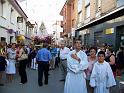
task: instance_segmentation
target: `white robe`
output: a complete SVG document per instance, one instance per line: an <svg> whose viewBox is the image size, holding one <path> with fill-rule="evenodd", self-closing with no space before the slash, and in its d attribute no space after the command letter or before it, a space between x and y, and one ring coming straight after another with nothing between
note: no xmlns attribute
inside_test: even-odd
<svg viewBox="0 0 124 93"><path fill-rule="evenodd" d="M71 54L73 54L77 52L74 50L70 52L69 53L67 57L67 74L65 83L64 92L65 93L87 93L86 83L85 79L86 75L85 76L84 70L88 68L88 65L87 56L83 51L79 51L77 54L77 56L81 59L80 63L76 60L71 57Z"/></svg>
<svg viewBox="0 0 124 93"><path fill-rule="evenodd" d="M104 61L104 63L102 63L96 62L94 65L90 79L90 83L91 87L94 87L94 93L109 93L109 88L115 85L116 85L115 79L114 78L113 73L110 66L108 62Z"/></svg>

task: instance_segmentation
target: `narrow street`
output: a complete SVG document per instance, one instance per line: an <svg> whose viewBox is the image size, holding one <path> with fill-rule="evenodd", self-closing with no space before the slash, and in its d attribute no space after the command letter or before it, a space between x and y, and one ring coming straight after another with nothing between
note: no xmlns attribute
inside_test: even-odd
<svg viewBox="0 0 124 93"><path fill-rule="evenodd" d="M11 83L5 83L5 86L1 86L0 89L0 93L63 93L64 82L60 82L59 80L61 79L61 72L59 68L54 69L56 70L52 70L48 73L50 74L49 77L49 83L48 85L44 85L41 87L38 86L37 79L37 70L27 69L28 81L28 83L21 85L19 84L20 78L18 75L15 76L13 82ZM117 86L113 87L110 93L119 93L118 84L118 79L117 82Z"/></svg>
<svg viewBox="0 0 124 93"><path fill-rule="evenodd" d="M28 83L24 84L25 85L20 85L19 83L20 79L18 75L16 75L13 82L11 83L5 84L5 86L0 87L0 93L63 93L63 87L64 83L59 81L61 78L61 74L59 69L58 68L54 70L51 70L50 72L49 79L49 83L48 85L44 85L41 87L38 86L37 79L37 71L35 70L27 69L28 79Z"/></svg>

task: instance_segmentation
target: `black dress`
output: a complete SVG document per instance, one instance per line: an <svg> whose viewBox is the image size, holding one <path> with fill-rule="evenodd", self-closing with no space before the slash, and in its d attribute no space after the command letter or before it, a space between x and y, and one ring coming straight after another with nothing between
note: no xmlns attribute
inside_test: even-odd
<svg viewBox="0 0 124 93"><path fill-rule="evenodd" d="M124 55L123 51L122 51L118 53L117 56L117 68L119 69L123 69L124 67Z"/></svg>
<svg viewBox="0 0 124 93"><path fill-rule="evenodd" d="M7 65L5 58L2 56L0 56L0 71L5 71L6 63Z"/></svg>
<svg viewBox="0 0 124 93"><path fill-rule="evenodd" d="M112 64L114 65L110 65L113 72L117 71L116 70L116 64ZM114 54L111 54L111 55L106 57L105 60L106 62L110 62L110 57L113 55L114 57Z"/></svg>

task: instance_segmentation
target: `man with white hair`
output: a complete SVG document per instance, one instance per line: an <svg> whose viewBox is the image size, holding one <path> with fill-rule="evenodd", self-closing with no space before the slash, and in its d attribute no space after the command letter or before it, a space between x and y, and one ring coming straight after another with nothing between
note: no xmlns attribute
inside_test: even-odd
<svg viewBox="0 0 124 93"><path fill-rule="evenodd" d="M62 80L59 81L65 81L65 79L67 72L67 56L70 51L70 49L66 47L64 42L61 42L60 56L60 62L61 66L59 67L61 67L62 75L63 75Z"/></svg>

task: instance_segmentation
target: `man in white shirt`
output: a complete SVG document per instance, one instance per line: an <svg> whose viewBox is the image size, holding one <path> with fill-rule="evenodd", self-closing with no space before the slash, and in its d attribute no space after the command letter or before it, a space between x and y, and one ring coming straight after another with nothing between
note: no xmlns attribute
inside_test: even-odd
<svg viewBox="0 0 124 93"><path fill-rule="evenodd" d="M77 40L79 39L75 40L74 45L75 49L69 52L68 56L67 57L67 74L65 82L64 91L64 93L87 93L86 81L85 78L86 78L85 71L88 67L88 62L86 53L81 50L81 40Z"/></svg>
<svg viewBox="0 0 124 93"><path fill-rule="evenodd" d="M65 48L65 43L61 43L60 56L60 62L61 66L59 67L61 67L62 75L63 75L62 80L59 81L65 81L66 73L67 75L67 56L70 51L70 49L66 47Z"/></svg>

